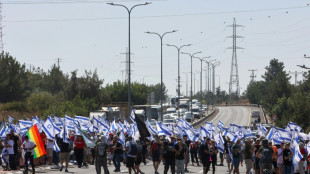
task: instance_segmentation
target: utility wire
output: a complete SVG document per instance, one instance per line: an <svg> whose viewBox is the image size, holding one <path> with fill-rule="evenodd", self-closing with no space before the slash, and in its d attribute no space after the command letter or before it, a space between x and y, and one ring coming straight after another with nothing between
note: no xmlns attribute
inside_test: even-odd
<svg viewBox="0 0 310 174"><path fill-rule="evenodd" d="M308 3L307 6L288 7L284 8L280 8L260 9L249 10L229 11L216 12L196 13L180 14L162 15L146 16L134 17L131 18L148 18L175 17L193 16L202 15L213 15L222 14L241 13L261 12L270 11L286 10L291 9L298 9L307 8L309 7ZM24 20L14 20L2 21L7 23L12 22L54 22L73 21L86 21L105 20L124 19L128 19L125 17L104 17L100 18L85 18L65 19L44 19Z"/></svg>

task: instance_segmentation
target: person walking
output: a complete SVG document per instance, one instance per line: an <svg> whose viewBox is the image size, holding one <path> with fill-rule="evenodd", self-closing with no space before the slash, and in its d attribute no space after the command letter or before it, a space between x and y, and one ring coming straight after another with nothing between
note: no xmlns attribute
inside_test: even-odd
<svg viewBox="0 0 310 174"><path fill-rule="evenodd" d="M279 148L278 149L277 165L278 169L278 173L280 174L284 173L282 172L283 166L283 152L285 143L286 142L282 141Z"/></svg>
<svg viewBox="0 0 310 174"><path fill-rule="evenodd" d="M203 166L203 174L207 174L209 170L211 162L210 161L211 156L210 147L210 138L206 138L205 143L200 146L199 151L199 158Z"/></svg>
<svg viewBox="0 0 310 174"><path fill-rule="evenodd" d="M126 166L128 169L129 174L131 174L131 173L133 169L134 173L136 173L135 164L135 160L137 153L138 149L137 148L137 144L133 141L132 137L128 137L128 142L126 144L127 159L126 160Z"/></svg>
<svg viewBox="0 0 310 174"><path fill-rule="evenodd" d="M176 163L177 173L179 173L184 174L185 172L184 168L186 155L187 153L187 147L185 143L183 143L181 138L178 138L178 140L175 146L176 159Z"/></svg>
<svg viewBox="0 0 310 174"><path fill-rule="evenodd" d="M7 170L13 170L15 169L16 171L16 167L15 158L14 151L13 146L14 148L14 142L11 138L11 134L7 134L6 137L6 141L5 139L6 143L4 145L5 149L6 148L9 160L9 168L11 168Z"/></svg>
<svg viewBox="0 0 310 174"><path fill-rule="evenodd" d="M109 171L107 165L107 152L109 149L105 136L101 136L99 141L96 145L94 149L95 153L95 162L96 172L97 174L101 174L101 166L103 166L104 172L104 174L109 174Z"/></svg>
<svg viewBox="0 0 310 174"><path fill-rule="evenodd" d="M69 160L70 156L70 150L71 152L69 145L70 147L70 142L67 142L62 139L64 138L58 138L58 142L60 150L59 157L60 167L60 171L64 170L63 169L63 163L65 163L65 172L69 172L68 169ZM73 140L69 140L67 141L71 141Z"/></svg>
<svg viewBox="0 0 310 174"><path fill-rule="evenodd" d="M174 174L175 174L175 150L174 146L176 138L175 134L170 137L171 141L172 142L164 142L163 154L164 162L164 174L167 174L170 166L171 173Z"/></svg>
<svg viewBox="0 0 310 174"><path fill-rule="evenodd" d="M28 139L30 138L26 135L24 138L25 141L22 143L21 148L24 149L25 152L24 157L24 163L25 167L24 172L26 174L28 173L28 158L30 163L30 164L32 168L32 173L35 174L35 168L33 158L34 160L33 155L33 150L36 146L36 144L32 141Z"/></svg>
<svg viewBox="0 0 310 174"><path fill-rule="evenodd" d="M190 149L191 159L192 165L193 167L195 162L196 162L198 167L199 165L199 163L197 155L198 146L198 142L196 141L194 141L190 143Z"/></svg>
<svg viewBox="0 0 310 174"><path fill-rule="evenodd" d="M235 173L239 174L240 173L239 170L240 159L241 153L241 149L240 142L242 142L238 139L236 143L232 146L233 162L234 172L232 173L236 174Z"/></svg>
<svg viewBox="0 0 310 174"><path fill-rule="evenodd" d="M10 168L13 170L15 170L19 169L19 159L21 155L20 155L21 153L19 148L21 144L20 137L17 135L15 133L13 129L11 129L10 132L10 137L12 141L13 139L14 147L13 145L14 155L13 153L14 161L15 161L13 165L12 163L12 167L10 164Z"/></svg>
<svg viewBox="0 0 310 174"><path fill-rule="evenodd" d="M188 164L190 161L190 155L189 150L191 142L190 139L189 141L187 135L183 135L183 142L186 146L185 161L185 167L184 171L187 172L189 172L187 168Z"/></svg>
<svg viewBox="0 0 310 174"><path fill-rule="evenodd" d="M213 172L213 174L215 174L215 168L217 160L218 149L215 144L215 142L213 139L211 142L210 150L211 160L213 161L211 161Z"/></svg>
<svg viewBox="0 0 310 174"><path fill-rule="evenodd" d="M245 142L244 149L243 154L244 152L244 159L246 167L246 174L250 174L251 169L252 171L253 165L253 158L252 160L254 150L254 146L252 144L252 140L250 139L246 139Z"/></svg>
<svg viewBox="0 0 310 174"><path fill-rule="evenodd" d="M258 151L256 155L257 156L260 158L260 173L263 173L265 169L266 170L270 173L271 173L272 165L272 157L274 152L273 151L272 146L271 148L268 144L268 140L266 139L262 141L262 145L263 145Z"/></svg>
<svg viewBox="0 0 310 174"><path fill-rule="evenodd" d="M292 169L292 165L293 153L290 149L290 142L286 142L285 145L285 149L283 151L283 163L284 165L283 170L283 174L291 174L293 172Z"/></svg>
<svg viewBox="0 0 310 174"><path fill-rule="evenodd" d="M137 174L141 173L139 174L145 174L141 171L140 166L140 165L143 159L141 158L143 158L142 155L142 146L140 140L138 140L136 141L137 149L137 154L135 160L135 166L136 172Z"/></svg>
<svg viewBox="0 0 310 174"><path fill-rule="evenodd" d="M160 162L160 154L161 156L160 151L161 147L163 144L164 143L160 141L157 135L153 135L153 136L155 140L151 144L151 153L152 151L151 155L152 155L153 166L155 170L155 174L160 174L158 173L158 169Z"/></svg>
<svg viewBox="0 0 310 174"><path fill-rule="evenodd" d="M78 167L79 168L83 167L82 166L82 164L84 157L84 150L85 146L86 146L84 141L81 135L77 135L77 137L74 144L75 148L74 146L74 152L76 159Z"/></svg>
<svg viewBox="0 0 310 174"><path fill-rule="evenodd" d="M118 141L118 136L115 135L113 138L112 146L112 150L109 150L109 152L113 152L113 163L115 167L114 173L115 172L120 172L120 165L123 152L123 147L121 143L119 142Z"/></svg>

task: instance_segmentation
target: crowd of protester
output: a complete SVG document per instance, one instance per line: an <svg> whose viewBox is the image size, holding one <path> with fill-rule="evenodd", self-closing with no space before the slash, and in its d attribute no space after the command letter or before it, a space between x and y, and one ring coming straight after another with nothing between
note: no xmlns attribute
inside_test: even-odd
<svg viewBox="0 0 310 174"><path fill-rule="evenodd" d="M143 174L140 168L141 163L146 166L148 159L152 161L155 174L162 173L166 174L170 171L171 174L179 173L183 174L189 172L188 165L199 166L203 170L203 174L211 172L215 173L217 166L224 166L224 161L226 161L227 173L240 173L239 168L245 165L247 174L251 173L260 174L267 172L279 174L290 174L298 172L300 174L309 173L310 165L309 166L310 154L306 150L305 145L309 143L300 141L299 144L300 154L303 155L301 160L295 166L293 163L294 152L290 150L290 142L284 140L281 144L275 145L261 136L254 139L250 139L238 140L234 142L227 137L223 136L224 142L224 153L219 151L214 140L206 137L202 140L196 141L190 141L186 135L182 137L178 137L174 135L168 137L153 135L153 140L141 138L136 139L126 135L125 146L121 143L117 133L110 133L108 137L97 135L94 133L89 134L92 140L96 143L95 147L87 147L82 135L76 135L71 131L69 141L64 141L64 139L56 135L55 140L59 149L55 149L54 140L47 139L43 130L40 135L46 149L46 155L34 159L33 154L33 150L36 145L25 135L21 137L12 130L1 143L2 165L4 171L15 170L19 170L22 166L25 172L28 173L28 165L30 164L32 168L32 173L35 173L35 166L42 165L48 165L52 168L60 171L69 172L68 167L69 163L71 163L79 168L90 165L95 165L96 172L100 174L102 166L105 174L109 174L108 166L114 166L113 172L120 172L121 165L125 165L128 169L129 174L134 173L138 173ZM159 165L163 165L164 171L159 171Z"/></svg>

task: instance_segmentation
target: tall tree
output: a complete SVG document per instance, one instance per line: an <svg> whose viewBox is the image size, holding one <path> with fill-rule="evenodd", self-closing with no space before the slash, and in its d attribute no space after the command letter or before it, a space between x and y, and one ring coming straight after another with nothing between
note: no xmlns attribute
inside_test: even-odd
<svg viewBox="0 0 310 174"><path fill-rule="evenodd" d="M24 99L25 95L24 96L25 88L25 87L27 83L27 77L25 69L25 65L21 65L17 60L7 53L2 52L0 55L0 72L1 70L0 77L0 100L1 102L5 102Z"/></svg>

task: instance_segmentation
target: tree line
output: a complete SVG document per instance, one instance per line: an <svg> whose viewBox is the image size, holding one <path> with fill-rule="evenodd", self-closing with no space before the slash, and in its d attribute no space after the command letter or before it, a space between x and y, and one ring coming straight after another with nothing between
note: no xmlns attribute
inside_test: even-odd
<svg viewBox="0 0 310 174"><path fill-rule="evenodd" d="M289 83L290 78L289 74L285 71L285 67L283 62L281 62L277 59L272 59L269 65L265 67L266 72L262 76L263 80L259 81L252 81L247 85L246 95L250 102L254 104L260 104L266 111L270 116L276 115L277 118L275 122L277 126L284 127L286 126L288 122L295 122L303 128L305 132L310 132L310 80L309 71L303 74L303 80L299 82L296 86Z"/></svg>
<svg viewBox="0 0 310 174"><path fill-rule="evenodd" d="M25 65L19 62L8 53L1 52L0 57L0 103L2 103L2 107L0 109L3 111L13 111L35 114L45 117L49 115L55 115L62 116L66 114L71 115L82 115L87 116L90 111L99 110L103 105L107 105L113 102L128 102L128 97L127 84L117 81L103 87L104 79L100 79L96 70L92 71L85 70L85 73L80 77L77 76L77 70L72 71L70 74L66 74L57 66L54 64L46 73L41 67L33 67L29 70L27 70ZM132 104L139 105L147 104L148 95L154 92L154 100L157 104L161 98L166 99L167 97L167 90L164 85L164 92L162 96L160 94L160 84L148 85L135 82L131 84L132 98Z"/></svg>

